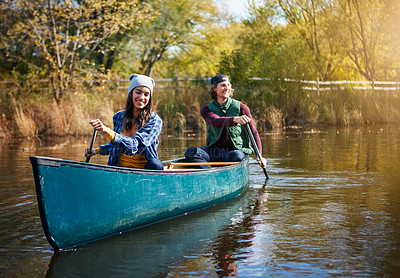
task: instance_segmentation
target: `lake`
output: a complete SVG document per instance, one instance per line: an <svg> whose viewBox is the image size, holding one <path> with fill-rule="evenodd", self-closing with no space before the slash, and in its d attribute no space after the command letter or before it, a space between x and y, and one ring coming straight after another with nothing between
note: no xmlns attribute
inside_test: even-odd
<svg viewBox="0 0 400 278"><path fill-rule="evenodd" d="M249 187L242 195L228 202L187 215L108 238L67 251L54 252L46 240L41 226L29 156L37 155L84 161L83 152L90 138L61 138L21 140L14 139L0 140L0 223L1 227L0 246L0 277L263 277L270 276L293 277L396 277L400 271L400 127L393 125L376 125L363 127L290 129L283 133L262 133L263 153L268 162L267 170L270 179L266 182L264 174L253 156L251 157ZM160 139L159 155L162 160L181 157L188 146L202 146L206 138L190 133L180 137L163 134ZM93 157L91 163L106 163L106 157ZM103 137L96 141L105 142Z"/></svg>

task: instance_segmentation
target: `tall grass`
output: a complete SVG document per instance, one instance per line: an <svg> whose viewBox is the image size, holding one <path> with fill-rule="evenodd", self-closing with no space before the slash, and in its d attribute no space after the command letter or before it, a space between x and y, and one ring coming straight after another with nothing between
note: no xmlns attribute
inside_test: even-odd
<svg viewBox="0 0 400 278"><path fill-rule="evenodd" d="M315 95L312 101L318 108L318 112L317 123L324 124L344 126L365 124L384 123L392 123L400 121L400 92L391 92L373 91L355 92L351 90L335 90L337 91L326 92L319 95Z"/></svg>
<svg viewBox="0 0 400 278"><path fill-rule="evenodd" d="M14 109L6 115L7 126L12 127L5 136L10 135L25 137L40 136L63 136L91 134L92 130L89 124L89 119L99 118L109 125L112 125L112 117L117 106L120 106L120 100L119 96L115 96L107 91L102 92L81 94L71 94L66 97L61 104L57 104L50 96L29 94L29 96L11 95L10 99L6 102L2 102L0 107L12 105Z"/></svg>
<svg viewBox="0 0 400 278"><path fill-rule="evenodd" d="M267 120L269 123L272 129L281 129L284 125L284 115L282 111L275 107L271 106L267 108Z"/></svg>
<svg viewBox="0 0 400 278"><path fill-rule="evenodd" d="M184 85L177 89L155 90L153 102L154 104L154 109L163 119L165 132L176 132L181 133L189 130L204 131L204 121L200 114L200 107L206 104L212 100L209 98L208 89L204 82L186 82Z"/></svg>
<svg viewBox="0 0 400 278"><path fill-rule="evenodd" d="M285 126L296 125L332 125L341 126L358 125L380 123L392 123L400 121L400 91L355 91L350 88L344 89L334 89L330 91L323 91L319 93L315 91L305 91L295 84L271 80L273 81L255 82L248 82L238 87L236 97L248 105L252 109L253 117L258 121L260 129L278 129Z"/></svg>
<svg viewBox="0 0 400 278"><path fill-rule="evenodd" d="M3 127L2 126L1 124L0 126L0 138L6 138L7 136L7 135Z"/></svg>
<svg viewBox="0 0 400 278"><path fill-rule="evenodd" d="M23 108L19 105L15 107L15 121L19 131L23 137L33 137L35 134L37 130L36 124L33 118L31 111L27 110L29 111L24 112Z"/></svg>
<svg viewBox="0 0 400 278"><path fill-rule="evenodd" d="M289 87L274 83L254 84L249 83L235 88L234 98L239 100L248 105L260 131L271 129L279 130L289 125L334 125L343 126L380 123L393 123L400 121L400 92L379 92L375 91L357 92L350 89L327 91L321 93L313 92L304 92L295 86ZM15 90L1 91L0 100L1 117L0 124L0 137L11 135L26 137L43 136L90 135L92 131L88 121L99 117L107 125L112 126L112 116L116 111L124 109L127 94L126 90L102 87L81 88L66 95L61 104L57 104L49 93L37 92L20 93L21 87ZM208 92L208 85L203 82L188 82L177 89L172 88L163 90L156 88L153 97L154 110L164 119L163 133L171 132L204 131L205 125L200 113L200 107L211 102Z"/></svg>

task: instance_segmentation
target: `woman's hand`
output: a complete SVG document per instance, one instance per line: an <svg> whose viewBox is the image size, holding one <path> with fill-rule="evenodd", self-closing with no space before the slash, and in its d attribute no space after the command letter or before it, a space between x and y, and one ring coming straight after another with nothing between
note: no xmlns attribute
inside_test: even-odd
<svg viewBox="0 0 400 278"><path fill-rule="evenodd" d="M86 148L85 151L85 157L90 157L97 154L97 150L96 149L92 149L90 153L89 150L89 148Z"/></svg>
<svg viewBox="0 0 400 278"><path fill-rule="evenodd" d="M257 158L257 161L262 168L265 168L267 164L267 160L265 158L261 157L261 160Z"/></svg>
<svg viewBox="0 0 400 278"><path fill-rule="evenodd" d="M97 130L102 132L104 134L108 132L109 130L109 128L103 124L101 120L99 119L94 119L96 120L91 120L89 123Z"/></svg>
<svg viewBox="0 0 400 278"><path fill-rule="evenodd" d="M237 124L245 125L245 124L250 122L251 121L250 117L247 116L247 115L244 115L240 116L236 116L233 118L233 122Z"/></svg>

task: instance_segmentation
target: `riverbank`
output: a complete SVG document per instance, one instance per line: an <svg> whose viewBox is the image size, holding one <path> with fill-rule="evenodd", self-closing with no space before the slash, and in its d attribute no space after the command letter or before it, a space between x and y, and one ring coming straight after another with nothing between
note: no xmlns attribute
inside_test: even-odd
<svg viewBox="0 0 400 278"><path fill-rule="evenodd" d="M370 91L336 90L322 93L301 91L293 88L289 95L266 86L259 86L249 89L245 86L235 89L235 98L240 100L249 106L260 131L264 132L271 129L279 130L292 126L344 126L386 123L397 123L400 118L400 93L396 91ZM107 125L112 126L112 117L115 112L124 109L126 98L125 90L112 89L105 87L94 87L77 92L69 92L60 103L55 102L51 95L40 92L28 92L24 94L19 90L1 91L1 99L0 138L6 138L11 136L28 138L52 136L69 136L88 135L92 132L88 123L90 119L101 118ZM206 84L189 84L181 89L160 90L155 91L153 102L154 110L163 118L164 124L163 130L170 132L178 132L205 131L205 126L199 111L201 106L210 102Z"/></svg>

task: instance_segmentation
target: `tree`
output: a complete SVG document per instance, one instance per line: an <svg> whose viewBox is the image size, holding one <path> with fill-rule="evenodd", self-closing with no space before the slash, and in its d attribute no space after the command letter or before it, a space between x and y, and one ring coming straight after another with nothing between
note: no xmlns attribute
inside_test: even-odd
<svg viewBox="0 0 400 278"><path fill-rule="evenodd" d="M330 0L278 0L278 7L283 11L283 15L288 25L293 27L297 31L292 34L298 36L303 40L310 51L313 59L312 64L315 71L314 78L318 78L322 80L331 80L335 75L336 70L341 66L340 47L336 39L337 26L333 19L335 8L334 1Z"/></svg>
<svg viewBox="0 0 400 278"><path fill-rule="evenodd" d="M197 76L203 77L216 75L219 68L219 64L223 53L231 53L235 50L240 48L240 45L235 43L238 37L243 31L243 24L228 20L229 24L222 24L218 22L208 21L195 33L189 34L186 44L174 49L174 51L169 51L167 55L162 59L157 64L154 68L154 72L158 75L171 77L178 76L194 77Z"/></svg>
<svg viewBox="0 0 400 278"><path fill-rule="evenodd" d="M60 1L48 0L31 1L25 0L1 2L2 7L18 15L18 21L13 22L13 31L10 35L9 44L2 46L2 52L14 54L15 62L33 63L42 73L48 75L53 92L54 99L59 103L68 89L72 81L79 73L84 74L84 70L90 65L89 55L96 50L100 52L99 45L114 34L123 32L142 20L148 11L146 6L141 5L142 1L136 0L132 1L104 0L73 1L69 0ZM14 51L16 44L29 45L32 49L32 56L38 57L39 63L33 60L23 61L17 57L18 53Z"/></svg>
<svg viewBox="0 0 400 278"><path fill-rule="evenodd" d="M313 67L309 65L313 63L312 54L304 41L297 34L297 29L291 25L281 21L282 17L278 11L278 5L273 1L269 1L263 6L252 8L249 19L243 21L244 28L236 43L241 48L230 53L225 53L224 58L221 63L221 67L230 72L232 79L239 83L245 82L249 78L253 77L276 78L295 78L299 79L311 77L314 71Z"/></svg>
<svg viewBox="0 0 400 278"><path fill-rule="evenodd" d="M0 66L1 74L3 78L9 78L12 73L18 73L24 75L30 70L34 69L39 70L42 63L37 57L34 44L29 38L29 34L25 32L15 32L19 27L20 21L28 20L19 13L16 5L1 0L0 5L0 57L1 61Z"/></svg>
<svg viewBox="0 0 400 278"><path fill-rule="evenodd" d="M398 45L400 32L398 28L398 24L400 4L395 0L337 0L337 11L342 23L341 28L341 32L338 36L342 44L353 64L360 74L368 80L385 79L394 77L398 74L392 72L400 66L398 61L399 57ZM388 68L392 68L392 71L387 71Z"/></svg>
<svg viewBox="0 0 400 278"><path fill-rule="evenodd" d="M187 48L193 41L193 37L198 36L202 36L202 32L207 29L212 23L219 19L216 15L218 10L213 4L212 0L153 0L151 3L151 8L156 17L142 22L138 27L137 32L131 33L129 39L126 43L126 48L120 58L121 60L131 62L136 61L138 65L137 69L141 74L151 75L155 64L168 54L168 58L173 57L175 53L187 50Z"/></svg>

